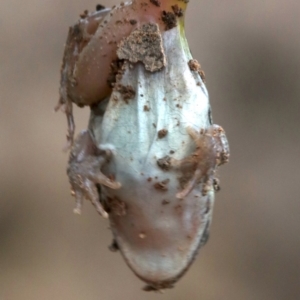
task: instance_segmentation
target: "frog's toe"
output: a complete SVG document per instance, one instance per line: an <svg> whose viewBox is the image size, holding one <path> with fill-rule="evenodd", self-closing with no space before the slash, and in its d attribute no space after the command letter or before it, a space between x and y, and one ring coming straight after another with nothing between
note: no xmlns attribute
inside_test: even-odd
<svg viewBox="0 0 300 300"><path fill-rule="evenodd" d="M118 189L122 186L121 185L120 183L113 180L106 176L101 172L100 171L98 172L92 176L93 181L98 184L106 186L112 189Z"/></svg>
<svg viewBox="0 0 300 300"><path fill-rule="evenodd" d="M200 169L197 169L195 172L194 176L191 178L182 191L176 194L176 196L178 199L182 199L189 195L190 193L196 185L197 183L201 178L202 173Z"/></svg>
<svg viewBox="0 0 300 300"><path fill-rule="evenodd" d="M74 209L73 210L74 214L81 215L81 211L83 200L83 196L81 191L79 190L75 190L77 191L72 190L71 194L75 197L76 201L76 205Z"/></svg>
<svg viewBox="0 0 300 300"><path fill-rule="evenodd" d="M86 196L92 203L95 207L98 213L105 218L108 218L108 214L104 209L99 200L99 195L95 183L89 180L86 180L85 187Z"/></svg>

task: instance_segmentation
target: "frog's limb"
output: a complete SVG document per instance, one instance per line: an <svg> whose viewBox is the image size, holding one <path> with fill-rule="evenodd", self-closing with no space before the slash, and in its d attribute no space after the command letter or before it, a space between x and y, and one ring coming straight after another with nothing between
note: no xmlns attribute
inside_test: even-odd
<svg viewBox="0 0 300 300"><path fill-rule="evenodd" d="M75 125L73 114L73 108L72 103L68 98L65 103L60 99L59 102L55 108L55 111L61 110L66 114L68 127L67 132L67 143L65 147L64 146L64 150L66 150L70 149L73 144L74 141Z"/></svg>
<svg viewBox="0 0 300 300"><path fill-rule="evenodd" d="M187 127L187 132L196 144L196 150L189 156L181 160L177 160L173 158L167 157L159 161L160 166L164 167L168 166L176 169L182 172L183 176L182 180L185 184L183 190L176 194L176 198L182 199L188 195L198 183L203 183L202 194L206 195L209 190L215 186L218 181L214 177L217 166L224 164L229 161L229 148L226 136L224 131L219 125L211 125L207 130L202 129L198 131L191 127Z"/></svg>
<svg viewBox="0 0 300 300"><path fill-rule="evenodd" d="M76 206L73 212L80 214L83 201L85 198L91 201L97 211L104 217L109 216L102 206L99 200L99 196L96 185L98 184L106 186L112 189L117 189L121 187L120 183L112 180L103 174L100 169L104 164L108 162L112 154L111 150L100 150L96 145L89 131L82 131L76 139L70 153L70 155L67 172L71 186L72 194L76 199Z"/></svg>

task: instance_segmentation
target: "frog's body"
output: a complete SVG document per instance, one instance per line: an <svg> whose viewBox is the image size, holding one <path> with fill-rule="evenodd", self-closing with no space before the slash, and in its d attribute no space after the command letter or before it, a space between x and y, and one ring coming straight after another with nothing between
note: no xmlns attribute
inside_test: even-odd
<svg viewBox="0 0 300 300"><path fill-rule="evenodd" d="M99 168L98 180L93 183L99 185L99 195L90 197L94 204L96 198L100 196L100 205L97 210L103 215L102 207L108 214L116 245L120 250L127 263L134 273L148 284L148 289L159 289L171 287L188 268L194 259L200 246L207 240L214 199L214 179L216 167L228 161L229 150L225 134L221 127L212 125L208 95L199 70L190 67L192 58L180 25L161 33L159 26L151 22L137 27L119 46L117 53L124 61L111 94L106 100L92 106L89 130L95 144L100 151L89 152L89 165L92 157L110 156L109 162L102 159ZM150 39L156 46L152 52L140 58L141 49L148 49L148 46L143 48L143 41L148 44ZM80 166L70 161L69 169L70 174L78 173L80 178ZM71 178L71 184L75 192L83 188L80 184L74 185ZM74 147L87 147L78 139ZM84 160L79 160L86 172L88 168ZM89 175L83 175L94 179L95 171ZM132 56L131 51L137 51L138 56ZM77 200L80 209L82 199Z"/></svg>

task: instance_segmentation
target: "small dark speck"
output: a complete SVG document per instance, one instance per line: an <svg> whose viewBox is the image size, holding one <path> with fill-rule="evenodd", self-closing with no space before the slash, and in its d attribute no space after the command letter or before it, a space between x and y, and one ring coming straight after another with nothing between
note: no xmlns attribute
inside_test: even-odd
<svg viewBox="0 0 300 300"><path fill-rule="evenodd" d="M162 129L158 131L158 137L161 139L165 137L168 133L168 130L164 129Z"/></svg>
<svg viewBox="0 0 300 300"><path fill-rule="evenodd" d="M129 21L131 25L134 25L138 22L136 20L132 19Z"/></svg>
<svg viewBox="0 0 300 300"><path fill-rule="evenodd" d="M106 8L104 7L106 6L100 5L102 4L97 4L96 7L96 11L100 11Z"/></svg>
<svg viewBox="0 0 300 300"><path fill-rule="evenodd" d="M150 111L150 110L149 106L145 105L144 106L144 111Z"/></svg>

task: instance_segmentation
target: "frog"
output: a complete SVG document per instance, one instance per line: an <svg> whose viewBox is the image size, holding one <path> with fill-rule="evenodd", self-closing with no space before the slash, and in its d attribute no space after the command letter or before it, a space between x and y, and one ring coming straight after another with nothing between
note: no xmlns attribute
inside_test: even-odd
<svg viewBox="0 0 300 300"><path fill-rule="evenodd" d="M184 16L188 1L166 0L155 1L137 0L130 3L124 3L110 9L102 8L94 13L85 13L76 25L70 29L62 66L59 107L63 107L68 119L68 142L71 149L67 170L72 192L76 200L75 213L80 213L85 199L90 200L102 217L108 218L113 237L111 251L119 250L130 269L146 284L144 291L158 291L173 287L191 266L201 248L208 241L216 190L220 190L217 169L229 161L230 151L224 128L213 123L208 94L200 66L191 55L184 32ZM90 107L90 118L87 129L73 139L74 129L72 110L72 104ZM83 38L78 39L73 32L77 30Z"/></svg>

